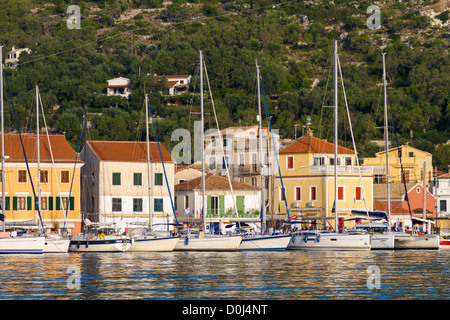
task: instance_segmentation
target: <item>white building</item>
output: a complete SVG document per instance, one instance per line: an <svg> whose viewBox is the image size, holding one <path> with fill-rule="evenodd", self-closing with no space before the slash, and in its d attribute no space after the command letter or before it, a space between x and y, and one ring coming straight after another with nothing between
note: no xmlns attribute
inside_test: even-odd
<svg viewBox="0 0 450 320"><path fill-rule="evenodd" d="M192 75L165 75L161 76L158 76L159 79L167 79L166 85L165 86L163 90L163 94L173 96L181 94L189 91L189 87L192 79Z"/></svg>
<svg viewBox="0 0 450 320"><path fill-rule="evenodd" d="M15 69L19 63L19 58L21 54L21 53L26 52L30 55L31 51L29 48L25 48L15 49L14 46L13 46L11 51L8 54L6 60L5 58L5 63L6 67L13 69Z"/></svg>
<svg viewBox="0 0 450 320"><path fill-rule="evenodd" d="M147 223L152 212L152 225L171 223L174 219L173 211L157 142L150 142L150 173L147 168L147 151L146 142L112 141L88 141L81 154L81 158L86 160L86 182L82 184L82 188L86 184L86 197L83 189L82 194L86 201L87 215L91 222L112 223L122 220L126 222L136 222ZM170 190L174 194L174 177L175 163L167 150L161 146L161 150ZM150 188L148 182L150 178Z"/></svg>
<svg viewBox="0 0 450 320"><path fill-rule="evenodd" d="M436 201L437 210L436 215L438 217L446 216L450 216L450 172L445 174L441 175L436 178L436 184L434 190L435 197Z"/></svg>
<svg viewBox="0 0 450 320"><path fill-rule="evenodd" d="M130 87L130 80L127 78L122 77L118 77L118 78L107 80L108 85L107 86L107 95L110 96L120 96L124 97L128 99L131 92Z"/></svg>

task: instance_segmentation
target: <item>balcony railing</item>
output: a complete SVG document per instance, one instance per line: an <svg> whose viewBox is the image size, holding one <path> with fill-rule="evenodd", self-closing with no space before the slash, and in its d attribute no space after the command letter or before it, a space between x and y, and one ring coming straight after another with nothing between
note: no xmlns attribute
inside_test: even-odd
<svg viewBox="0 0 450 320"><path fill-rule="evenodd" d="M363 174L373 174L373 170L372 167L368 167L346 166L337 166L337 172L340 173L348 173L357 174L360 172ZM335 166L326 165L322 165L324 166L311 166L310 169L310 173L334 173Z"/></svg>

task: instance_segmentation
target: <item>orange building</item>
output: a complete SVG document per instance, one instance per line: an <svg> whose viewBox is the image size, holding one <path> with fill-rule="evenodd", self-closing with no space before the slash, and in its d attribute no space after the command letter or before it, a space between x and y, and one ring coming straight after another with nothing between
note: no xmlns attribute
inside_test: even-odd
<svg viewBox="0 0 450 320"><path fill-rule="evenodd" d="M39 172L38 165L37 134L22 134L23 149L19 134L5 134L4 138L5 166L4 170L5 178L5 216L6 226L33 229L39 228L41 218L46 231L58 231L65 226L72 235L81 231L80 207L80 168L84 164L78 157L76 161L76 154L63 135L40 135L39 142ZM40 206L38 212L36 204L39 197L39 188L41 196ZM28 169L25 159L24 150L28 164Z"/></svg>

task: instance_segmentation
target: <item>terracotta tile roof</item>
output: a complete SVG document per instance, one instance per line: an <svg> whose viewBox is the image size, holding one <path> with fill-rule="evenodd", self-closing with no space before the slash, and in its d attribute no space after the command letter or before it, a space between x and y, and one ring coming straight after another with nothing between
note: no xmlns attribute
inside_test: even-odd
<svg viewBox="0 0 450 320"><path fill-rule="evenodd" d="M100 160L109 161L134 162L147 162L147 147L146 142L124 141L88 141L88 144ZM149 142L150 156L150 162L161 162L161 159L157 142ZM161 151L164 163L175 163L168 151L161 145Z"/></svg>
<svg viewBox="0 0 450 320"><path fill-rule="evenodd" d="M327 154L329 153L334 154L334 144L314 137L305 136L298 139L292 144L281 151L280 150L280 154L303 153L322 153ZM338 146L338 154L354 154L354 151L340 146Z"/></svg>
<svg viewBox="0 0 450 320"><path fill-rule="evenodd" d="M228 178L215 175L207 175L205 178L205 190L230 190ZM183 182L174 186L176 191L187 190L202 190L202 176L194 179ZM243 183L233 180L231 180L233 190L253 190L258 191L261 189L255 186Z"/></svg>
<svg viewBox="0 0 450 320"><path fill-rule="evenodd" d="M50 143L50 147L49 146L47 137L45 134L41 134L39 139L40 143L40 162L52 162L50 148L52 153L55 163L71 163L75 162L76 153L74 149L72 148L63 135L49 135ZM9 156L9 159L6 159L7 162L25 162L25 158L23 152L19 134L5 134L4 140L5 142L5 156ZM37 162L37 134L21 134L22 139L26 155L28 162ZM78 157L77 163L83 163Z"/></svg>
<svg viewBox="0 0 450 320"><path fill-rule="evenodd" d="M160 78L164 78L164 77L168 79L168 80L171 79L175 79L182 78L184 79L190 77L190 75L160 75L156 77Z"/></svg>

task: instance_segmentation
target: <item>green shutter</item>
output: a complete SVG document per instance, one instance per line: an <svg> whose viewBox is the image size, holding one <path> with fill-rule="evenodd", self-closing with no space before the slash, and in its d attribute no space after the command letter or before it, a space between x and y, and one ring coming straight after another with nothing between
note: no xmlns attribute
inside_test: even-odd
<svg viewBox="0 0 450 320"><path fill-rule="evenodd" d="M157 212L162 212L163 210L163 199L154 199L154 211Z"/></svg>
<svg viewBox="0 0 450 320"><path fill-rule="evenodd" d="M70 197L70 210L74 210L74 197Z"/></svg>
<svg viewBox="0 0 450 320"><path fill-rule="evenodd" d="M32 199L31 197L27 197L27 210L32 210Z"/></svg>
<svg viewBox="0 0 450 320"><path fill-rule="evenodd" d="M162 173L155 173L155 182L154 182L156 186L162 186L163 184L163 177Z"/></svg>
<svg viewBox="0 0 450 320"><path fill-rule="evenodd" d="M207 215L210 215L211 214L211 210L212 204L211 196L207 196Z"/></svg>
<svg viewBox="0 0 450 320"><path fill-rule="evenodd" d="M13 197L13 210L17 210L17 197Z"/></svg>
<svg viewBox="0 0 450 320"><path fill-rule="evenodd" d="M113 173L113 185L121 185L121 174L119 173Z"/></svg>
<svg viewBox="0 0 450 320"><path fill-rule="evenodd" d="M61 200L59 196L57 197L56 198L56 210L60 210L60 200Z"/></svg>
<svg viewBox="0 0 450 320"><path fill-rule="evenodd" d="M223 216L225 212L225 205L224 196L220 196L220 216Z"/></svg>
<svg viewBox="0 0 450 320"><path fill-rule="evenodd" d="M53 197L49 197L48 200L48 207L50 211L53 210Z"/></svg>
<svg viewBox="0 0 450 320"><path fill-rule="evenodd" d="M134 173L134 184L135 186L139 186L142 185L142 174L140 173Z"/></svg>
<svg viewBox="0 0 450 320"><path fill-rule="evenodd" d="M5 197L5 210L10 210L10 197Z"/></svg>
<svg viewBox="0 0 450 320"><path fill-rule="evenodd" d="M244 213L244 196L236 196L236 205L238 212L240 215Z"/></svg>

